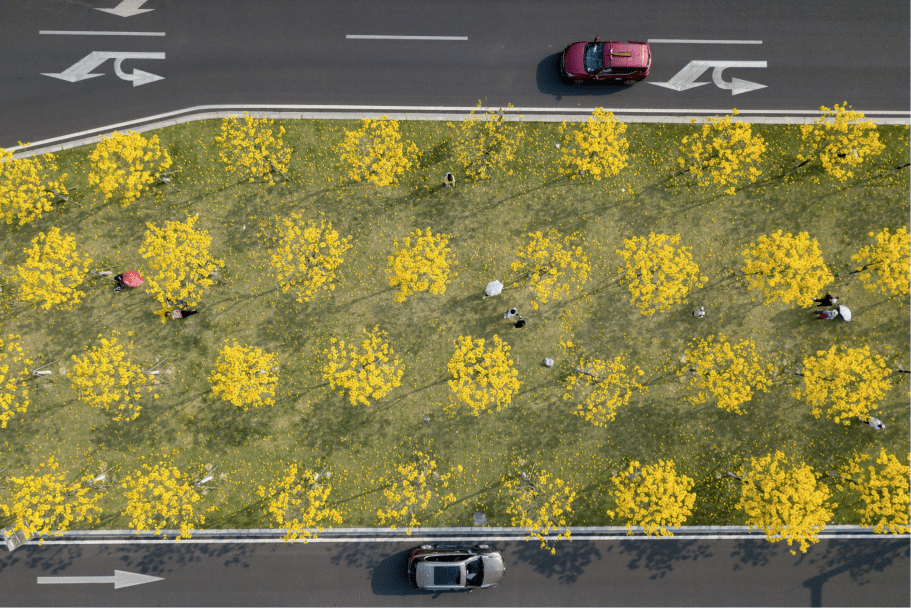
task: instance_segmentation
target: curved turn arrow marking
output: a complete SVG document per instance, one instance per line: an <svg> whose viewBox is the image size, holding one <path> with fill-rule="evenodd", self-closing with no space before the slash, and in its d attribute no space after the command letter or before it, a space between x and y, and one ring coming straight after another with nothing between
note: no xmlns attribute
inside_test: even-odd
<svg viewBox="0 0 911 608"><path fill-rule="evenodd" d="M45 577L37 577L37 584L83 584L114 583L114 588L116 589L164 580L163 578L146 575L115 570L114 576L67 576Z"/></svg>
<svg viewBox="0 0 911 608"><path fill-rule="evenodd" d="M711 61L693 60L670 80L666 82L649 82L651 84L679 91L691 89L709 83L703 82L695 82L707 69L713 68L713 81L715 85L724 90L731 90L733 96L768 86L736 78L729 82L724 81L721 76L724 69L737 67L744 68L767 68L767 61Z"/></svg>
<svg viewBox="0 0 911 608"><path fill-rule="evenodd" d="M71 82L75 82L103 75L90 72L109 59L115 59L115 72L118 77L124 80L132 81L134 87L163 79L163 77L136 69L130 74L125 73L120 66L125 59L165 59L165 53L147 52L102 52L94 51L61 73L41 73L43 75Z"/></svg>

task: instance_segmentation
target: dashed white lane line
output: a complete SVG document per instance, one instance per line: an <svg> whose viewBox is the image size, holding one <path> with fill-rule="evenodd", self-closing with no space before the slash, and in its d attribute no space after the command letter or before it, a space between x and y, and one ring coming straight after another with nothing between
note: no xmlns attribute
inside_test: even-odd
<svg viewBox="0 0 911 608"><path fill-rule="evenodd" d="M665 43L682 44L742 44L761 45L763 41L759 40L701 40L679 39L649 39L646 41L650 44L661 44Z"/></svg>
<svg viewBox="0 0 911 608"><path fill-rule="evenodd" d="M39 35L63 35L108 36L157 36L164 37L166 32L136 32L114 31L69 31L47 30L40 30Z"/></svg>
<svg viewBox="0 0 911 608"><path fill-rule="evenodd" d="M468 37L458 36L411 36L389 35L346 35L346 39L363 39L386 40L429 40L452 41L467 41Z"/></svg>

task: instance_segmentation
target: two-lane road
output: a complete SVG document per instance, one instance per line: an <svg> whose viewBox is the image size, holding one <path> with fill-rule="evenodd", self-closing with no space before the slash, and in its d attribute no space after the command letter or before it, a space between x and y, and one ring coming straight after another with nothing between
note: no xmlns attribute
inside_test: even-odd
<svg viewBox="0 0 911 608"><path fill-rule="evenodd" d="M577 541L558 543L556 556L540 549L537 542L498 542L508 569L501 586L468 594L431 594L411 590L404 575L406 552L417 542L274 544L224 544L192 543L148 545L27 545L0 557L0 603L6 606L355 606L367 605L438 606L684 606L707 605L738 606L908 606L911 601L908 539L822 540L805 554L790 555L787 546L770 544L763 539L707 540L689 538L651 539L641 538L616 541ZM164 580L116 590L113 583L37 584L38 577L69 576L112 576L115 570L150 575Z"/></svg>
<svg viewBox="0 0 911 608"><path fill-rule="evenodd" d="M909 4L892 0L767 1L644 0L637 2L530 0L397 0L393 1L237 0L149 0L142 5L153 11L124 18L93 9L117 5L116 0L73 2L65 0L0 0L0 51L0 146L6 147L205 104L299 104L397 106L458 106L514 104L519 107L668 109L683 114L692 109L732 108L778 112L813 110L845 101L864 111L909 112ZM653 70L647 81L630 87L570 87L557 80L557 55L567 43L596 36L606 39L701 41L653 43ZM732 67L722 73L725 83L737 78L766 86L736 96L713 82L711 68L698 79L707 85L680 91L647 84L670 81L692 61L765 62L766 67ZM72 82L43 75L64 73L94 53L114 54L89 73L102 75ZM354 35L454 37L460 40L404 40L349 38ZM136 70L164 78L138 86L129 78ZM122 56L121 73L115 74L115 59Z"/></svg>

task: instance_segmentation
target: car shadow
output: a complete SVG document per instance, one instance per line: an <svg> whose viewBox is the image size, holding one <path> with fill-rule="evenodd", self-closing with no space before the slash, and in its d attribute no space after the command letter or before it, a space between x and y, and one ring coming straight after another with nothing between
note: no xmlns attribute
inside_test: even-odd
<svg viewBox="0 0 911 608"><path fill-rule="evenodd" d="M558 102L565 96L603 96L610 95L624 91L631 88L627 86L599 83L571 85L560 79L559 64L560 53L556 53L543 59L538 65L536 78L539 91L547 95L553 95Z"/></svg>
<svg viewBox="0 0 911 608"><path fill-rule="evenodd" d="M382 560L374 567L371 578L371 588L375 595L432 595L435 593L412 588L407 578L406 572L408 555L410 551L406 550L394 554Z"/></svg>

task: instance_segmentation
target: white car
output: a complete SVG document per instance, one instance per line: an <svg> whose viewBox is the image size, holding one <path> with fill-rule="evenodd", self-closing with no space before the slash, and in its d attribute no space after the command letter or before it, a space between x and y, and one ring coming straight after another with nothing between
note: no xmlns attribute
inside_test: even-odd
<svg viewBox="0 0 911 608"><path fill-rule="evenodd" d="M412 550L409 555L407 568L408 578L413 588L435 591L444 591L467 590L496 587L505 573L504 561L500 553L488 545L431 545L427 544Z"/></svg>

